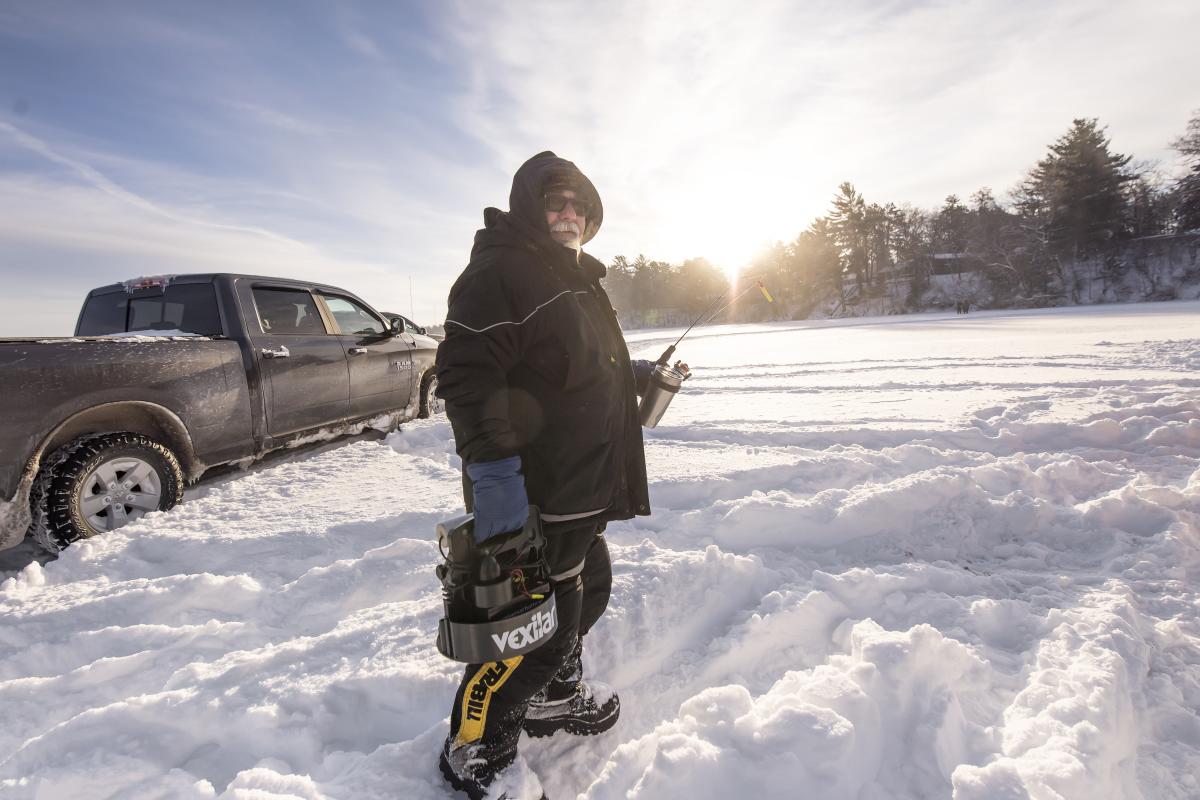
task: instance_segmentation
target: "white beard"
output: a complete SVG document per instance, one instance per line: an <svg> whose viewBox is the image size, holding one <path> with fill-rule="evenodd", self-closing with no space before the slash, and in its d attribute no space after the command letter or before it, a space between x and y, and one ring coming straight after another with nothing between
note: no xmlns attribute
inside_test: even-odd
<svg viewBox="0 0 1200 800"><path fill-rule="evenodd" d="M577 251L581 248L581 232L577 223L568 220L566 221L560 221L554 224L551 229L551 233L566 232L574 233L574 238L567 241L563 241L557 238L555 239L564 246Z"/></svg>

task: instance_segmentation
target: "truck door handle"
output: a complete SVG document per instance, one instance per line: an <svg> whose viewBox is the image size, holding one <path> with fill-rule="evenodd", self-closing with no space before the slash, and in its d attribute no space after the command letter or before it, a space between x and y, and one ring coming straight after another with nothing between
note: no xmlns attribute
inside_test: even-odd
<svg viewBox="0 0 1200 800"><path fill-rule="evenodd" d="M261 351L262 356L266 358L286 358L291 355L286 346L281 346L278 350L274 350L267 348L262 348Z"/></svg>
<svg viewBox="0 0 1200 800"><path fill-rule="evenodd" d="M348 352L352 355L356 355L365 354L368 352L368 348L364 347L352 347L354 348L349 348Z"/></svg>

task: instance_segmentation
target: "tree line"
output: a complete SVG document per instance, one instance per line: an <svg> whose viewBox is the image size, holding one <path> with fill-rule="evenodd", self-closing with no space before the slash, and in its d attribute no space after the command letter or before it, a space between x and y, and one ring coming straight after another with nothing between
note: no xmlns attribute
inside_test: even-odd
<svg viewBox="0 0 1200 800"><path fill-rule="evenodd" d="M1144 263L1124 256L1130 241L1200 230L1200 110L1191 117L1184 133L1171 143L1187 169L1179 179L1168 180L1153 164L1134 162L1131 156L1114 152L1104 126L1095 118L1077 118L1002 202L985 186L965 200L951 193L936 211L866 200L849 181L839 185L827 214L815 220L791 242L776 242L742 272L764 281L778 302L768 309L765 298L751 292L729 312L728 319L805 318L818 311L849 314L853 306L885 298L889 311L912 311L947 303L950 299L1003 307L1088 302L1081 287L1098 285L1102 294L1120 285L1129 271L1144 268ZM625 325L639 327L676 325L692 318L730 288L726 274L702 257L675 265L639 256L632 260L617 255L603 281ZM945 275L971 278L947 283Z"/></svg>

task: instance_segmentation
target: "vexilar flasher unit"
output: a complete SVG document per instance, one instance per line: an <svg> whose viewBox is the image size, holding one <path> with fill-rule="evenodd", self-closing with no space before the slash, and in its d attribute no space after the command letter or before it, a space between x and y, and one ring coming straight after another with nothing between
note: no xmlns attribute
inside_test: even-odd
<svg viewBox="0 0 1200 800"><path fill-rule="evenodd" d="M549 640L558 627L557 611L545 552L546 542L537 506L530 506L528 520L522 529L477 543L473 534L474 516L468 513L439 523L436 530L444 562L435 569L442 584L445 616L438 624L437 648L447 658L467 663L482 663L507 659L527 653Z"/></svg>

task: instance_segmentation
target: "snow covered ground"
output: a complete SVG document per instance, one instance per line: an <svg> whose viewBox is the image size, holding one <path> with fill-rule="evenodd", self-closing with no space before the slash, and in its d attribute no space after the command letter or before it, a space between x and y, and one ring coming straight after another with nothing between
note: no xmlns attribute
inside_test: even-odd
<svg viewBox="0 0 1200 800"><path fill-rule="evenodd" d="M655 515L609 526L616 578L610 610L585 643L587 671L615 683L623 698L623 717L611 733L582 741L563 735L521 744L551 798L806 798L837 799L1200 798L1200 302L710 328L699 332L678 350L696 373L647 443ZM54 562L31 563L0 586L0 796L18 798L448 798L435 763L459 671L432 644L439 608L432 525L460 509L458 461L444 420L411 423L387 439L332 445L204 484L180 507L71 548ZM629 336L634 353L655 358L670 338L659 330Z"/></svg>

